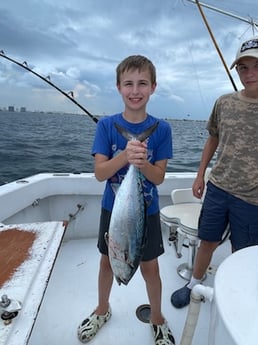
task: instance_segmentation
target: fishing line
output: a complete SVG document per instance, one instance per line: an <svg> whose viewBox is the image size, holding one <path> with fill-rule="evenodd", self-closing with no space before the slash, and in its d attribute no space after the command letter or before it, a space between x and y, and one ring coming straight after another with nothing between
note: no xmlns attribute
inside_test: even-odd
<svg viewBox="0 0 258 345"><path fill-rule="evenodd" d="M195 61L193 57L193 51L192 47L193 45L192 40L189 40L189 45L188 43L189 50L189 54L191 58L192 66L193 66L194 74L197 85L201 100L202 100L203 105L205 105L206 111L207 113L207 102L205 100L202 90L200 82L199 73L198 75L198 70L197 70Z"/></svg>
<svg viewBox="0 0 258 345"><path fill-rule="evenodd" d="M29 67L26 61L22 63L6 55L2 49L0 52L0 56L23 68L31 73L44 81L61 93L81 109L96 123L98 122L98 118L93 115L79 103L74 99L73 95L73 91L68 92L68 93L64 91L61 89L51 81L49 76L45 77L36 72L30 68Z"/></svg>
<svg viewBox="0 0 258 345"><path fill-rule="evenodd" d="M202 90L199 75L195 60L193 54L193 43L192 39L188 39L187 43L188 49L189 50L187 50L190 57L193 68L193 72L197 86L199 92L200 98L203 104L204 108L206 108L206 113L207 111L207 101L206 103ZM182 22L186 22L185 12L183 10L182 15ZM183 5L186 6L184 3L183 1Z"/></svg>

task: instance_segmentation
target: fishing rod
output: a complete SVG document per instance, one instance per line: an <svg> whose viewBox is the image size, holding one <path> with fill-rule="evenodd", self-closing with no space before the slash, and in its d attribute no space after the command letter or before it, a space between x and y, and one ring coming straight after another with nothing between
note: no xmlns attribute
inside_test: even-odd
<svg viewBox="0 0 258 345"><path fill-rule="evenodd" d="M26 61L22 63L6 55L2 49L0 52L0 56L18 65L33 74L47 83L64 95L66 97L82 110L96 123L98 122L98 118L93 115L79 103L74 99L74 96L73 91L71 91L67 93L61 89L51 81L49 76L45 77L36 72L30 68L29 67Z"/></svg>

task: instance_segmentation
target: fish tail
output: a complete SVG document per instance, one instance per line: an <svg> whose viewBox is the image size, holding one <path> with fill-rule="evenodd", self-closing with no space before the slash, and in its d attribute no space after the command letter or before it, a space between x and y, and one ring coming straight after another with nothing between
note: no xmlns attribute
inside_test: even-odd
<svg viewBox="0 0 258 345"><path fill-rule="evenodd" d="M143 132L138 135L133 134L129 132L122 127L116 123L114 123L115 128L116 128L121 135L129 141L132 140L138 140L142 142L144 141L155 131L159 124L159 121L158 121L148 128Z"/></svg>

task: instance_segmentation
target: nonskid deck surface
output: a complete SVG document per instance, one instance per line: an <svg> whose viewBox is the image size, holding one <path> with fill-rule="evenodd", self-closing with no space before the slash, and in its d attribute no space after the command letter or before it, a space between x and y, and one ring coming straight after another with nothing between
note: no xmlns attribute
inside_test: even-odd
<svg viewBox="0 0 258 345"><path fill-rule="evenodd" d="M76 345L80 344L76 334L78 324L93 311L97 303L97 283L99 263L99 253L96 246L97 238L72 240L63 244L54 269L45 297L30 340L28 345ZM141 322L136 316L136 310L139 305L149 304L143 279L139 269L127 286L119 285L114 281L110 302L112 310L112 316L90 343L94 345L119 345L138 344L149 345L154 344L149 324ZM176 270L179 264L187 261L187 249L183 247L183 256L179 260L176 256L174 248L168 245L166 232L164 235L165 253L159 259L163 288L162 303L162 310L175 337L177 345L180 341L188 308L178 309L174 308L170 302L171 293L176 289L185 285L186 281L179 277ZM200 316L194 338L193 345L207 345L210 307L210 302L202 303ZM212 286L216 269L223 259L230 254L230 247L228 241L217 249L212 261L210 270L204 283L206 285Z"/></svg>

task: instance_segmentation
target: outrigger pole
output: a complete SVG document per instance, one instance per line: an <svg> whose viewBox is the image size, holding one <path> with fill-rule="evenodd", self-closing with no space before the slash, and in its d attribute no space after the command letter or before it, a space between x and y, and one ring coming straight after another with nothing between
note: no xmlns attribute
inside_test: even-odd
<svg viewBox="0 0 258 345"><path fill-rule="evenodd" d="M81 109L96 123L98 122L98 118L93 115L86 109L74 99L73 94L72 90L68 93L67 93L61 89L52 82L49 77L45 77L36 72L30 68L28 66L27 62L25 61L22 63L21 63L14 59L6 55L2 49L0 52L0 56L16 64L35 75L53 87L61 93L75 104Z"/></svg>
<svg viewBox="0 0 258 345"><path fill-rule="evenodd" d="M235 91L237 91L237 88L234 81L232 76L231 76L230 72L226 63L219 47L216 41L209 25L202 9L201 5L205 5L199 2L199 0L186 0L196 4L202 17L205 24L207 28L212 40L217 51L225 69L228 76L232 84ZM228 12L227 14L229 15Z"/></svg>
<svg viewBox="0 0 258 345"><path fill-rule="evenodd" d="M253 30L253 35L256 28L257 30L258 28L258 22L257 22L250 17L251 18L247 19L243 17L232 13L227 11L225 11L216 7L212 6L208 4L203 3L199 1L198 0L199 5L203 7L207 8L222 14L226 15L244 22L249 24L251 25ZM188 1L195 4L198 2L194 0L186 0Z"/></svg>

